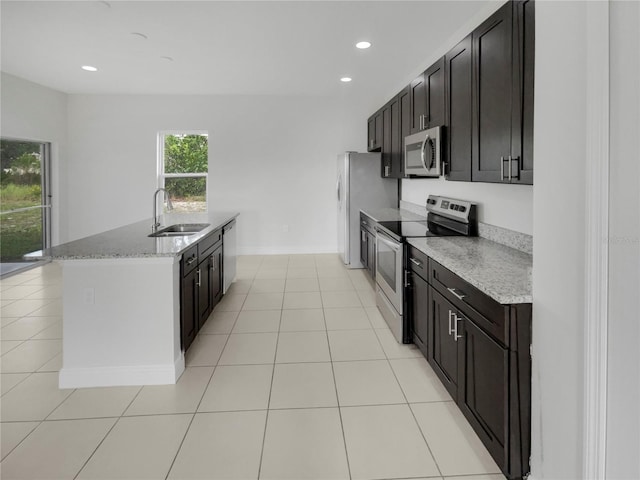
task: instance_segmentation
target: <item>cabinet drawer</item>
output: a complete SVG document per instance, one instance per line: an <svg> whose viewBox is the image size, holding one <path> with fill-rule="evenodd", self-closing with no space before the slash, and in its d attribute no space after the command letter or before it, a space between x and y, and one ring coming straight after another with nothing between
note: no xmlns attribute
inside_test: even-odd
<svg viewBox="0 0 640 480"><path fill-rule="evenodd" d="M472 320L483 330L505 345L508 345L509 339L508 330L509 326L508 317L509 313L508 306L501 305L455 274L432 259L430 259L429 268L429 283Z"/></svg>
<svg viewBox="0 0 640 480"><path fill-rule="evenodd" d="M207 256L211 254L211 250L216 244L222 240L222 230L220 229L215 231L198 242L198 261L200 262L204 260Z"/></svg>
<svg viewBox="0 0 640 480"><path fill-rule="evenodd" d="M362 228L366 230L370 233L374 235L375 235L375 228L377 224L377 222L370 217L361 212L360 213L360 222L361 228Z"/></svg>
<svg viewBox="0 0 640 480"><path fill-rule="evenodd" d="M407 260L407 267L412 271L416 273L420 276L425 280L428 280L428 264L429 258L423 253L414 247L410 246L408 251Z"/></svg>
<svg viewBox="0 0 640 480"><path fill-rule="evenodd" d="M198 246L194 245L187 250L183 255L182 260L182 276L185 276L195 269L198 263Z"/></svg>

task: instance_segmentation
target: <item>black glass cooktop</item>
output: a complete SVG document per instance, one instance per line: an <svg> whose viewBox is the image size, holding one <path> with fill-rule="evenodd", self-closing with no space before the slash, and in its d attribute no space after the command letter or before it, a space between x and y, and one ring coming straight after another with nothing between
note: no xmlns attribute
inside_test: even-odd
<svg viewBox="0 0 640 480"><path fill-rule="evenodd" d="M462 234L439 225L432 222L424 221L384 221L378 223L378 228L401 243L406 238L426 237L441 236L457 236Z"/></svg>

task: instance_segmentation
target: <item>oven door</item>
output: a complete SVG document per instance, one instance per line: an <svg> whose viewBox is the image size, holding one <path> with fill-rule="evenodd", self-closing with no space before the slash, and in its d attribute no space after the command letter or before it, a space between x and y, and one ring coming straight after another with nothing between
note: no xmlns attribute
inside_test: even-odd
<svg viewBox="0 0 640 480"><path fill-rule="evenodd" d="M376 282L398 313L402 315L403 307L403 287L402 283L403 267L403 245L382 232L377 231L376 238Z"/></svg>

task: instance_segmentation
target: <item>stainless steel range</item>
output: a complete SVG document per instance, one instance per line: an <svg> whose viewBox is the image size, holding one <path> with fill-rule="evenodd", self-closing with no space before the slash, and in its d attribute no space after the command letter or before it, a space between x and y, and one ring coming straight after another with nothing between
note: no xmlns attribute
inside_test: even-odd
<svg viewBox="0 0 640 480"><path fill-rule="evenodd" d="M404 277L406 262L406 238L442 236L477 236L477 204L466 201L431 195L427 198L426 207L428 212L426 221L407 221L379 222L376 229L376 302L379 310L399 343L412 343L411 321L405 313L405 291L406 283Z"/></svg>

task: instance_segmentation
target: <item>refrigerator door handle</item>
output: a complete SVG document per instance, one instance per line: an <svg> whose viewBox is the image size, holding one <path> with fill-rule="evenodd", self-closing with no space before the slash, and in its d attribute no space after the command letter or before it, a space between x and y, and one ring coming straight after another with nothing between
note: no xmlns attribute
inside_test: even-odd
<svg viewBox="0 0 640 480"><path fill-rule="evenodd" d="M341 201L340 190L340 178L338 178L336 185L337 199L339 203Z"/></svg>

